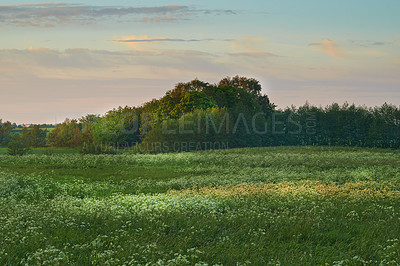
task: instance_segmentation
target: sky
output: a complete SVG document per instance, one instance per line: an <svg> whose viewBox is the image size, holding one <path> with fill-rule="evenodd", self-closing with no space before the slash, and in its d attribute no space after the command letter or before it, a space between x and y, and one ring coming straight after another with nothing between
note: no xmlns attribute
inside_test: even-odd
<svg viewBox="0 0 400 266"><path fill-rule="evenodd" d="M334 102L371 106L381 105L385 102L400 106L400 0L364 1L349 0L327 1L314 0L292 1L285 0L211 1L160 0L68 1L62 2L40 1L1 0L0 8L0 119L18 123L60 123L66 118L78 118L89 113L103 114L109 110L119 106L138 106L151 99L161 97L177 83L197 79L214 83L225 77L238 75L256 78L262 85L263 91L278 108L303 105L307 100L310 104L325 106Z"/></svg>

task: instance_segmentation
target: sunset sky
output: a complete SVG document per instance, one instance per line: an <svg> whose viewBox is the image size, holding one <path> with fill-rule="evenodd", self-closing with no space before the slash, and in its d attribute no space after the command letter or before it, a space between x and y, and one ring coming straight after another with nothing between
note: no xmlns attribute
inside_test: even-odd
<svg viewBox="0 0 400 266"><path fill-rule="evenodd" d="M49 123L62 122L66 117L78 118L88 113L103 113L115 107L128 105L135 106L153 98L159 98L177 83L197 78L209 82L216 82L226 76L242 75L258 79L271 100L281 108L292 105L303 105L307 100L312 104L324 106L333 102L373 106L387 102L400 106L400 0L332 1L311 0L297 1L252 1L207 1L166 1L72 1L66 2L1 0L0 8L0 118L18 123Z"/></svg>

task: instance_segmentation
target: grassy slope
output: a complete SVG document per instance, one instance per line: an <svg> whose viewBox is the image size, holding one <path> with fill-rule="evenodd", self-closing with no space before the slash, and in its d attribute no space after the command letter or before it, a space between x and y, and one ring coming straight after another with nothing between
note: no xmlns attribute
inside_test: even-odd
<svg viewBox="0 0 400 266"><path fill-rule="evenodd" d="M197 262L230 264L238 262L263 264L270 263L298 264L346 262L350 264L387 262L392 261L399 263L400 251L399 241L400 229L400 155L398 151L388 150L341 148L314 148L278 147L190 153L150 155L84 156L75 154L46 156L32 155L21 157L0 156L0 243L0 263L14 264L23 261L30 263L56 262L89 263L132 263L193 264Z"/></svg>

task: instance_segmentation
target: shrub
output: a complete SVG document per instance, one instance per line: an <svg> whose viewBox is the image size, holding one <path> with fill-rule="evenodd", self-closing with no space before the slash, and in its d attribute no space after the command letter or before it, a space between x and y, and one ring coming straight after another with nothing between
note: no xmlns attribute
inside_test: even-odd
<svg viewBox="0 0 400 266"><path fill-rule="evenodd" d="M19 134L15 134L12 136L12 140L8 145L8 154L13 156L17 156L17 155L21 156L29 152L29 148L23 140L22 136Z"/></svg>
<svg viewBox="0 0 400 266"><path fill-rule="evenodd" d="M101 143L87 143L85 142L79 151L82 154L117 154L118 152L118 147L114 147L114 146Z"/></svg>

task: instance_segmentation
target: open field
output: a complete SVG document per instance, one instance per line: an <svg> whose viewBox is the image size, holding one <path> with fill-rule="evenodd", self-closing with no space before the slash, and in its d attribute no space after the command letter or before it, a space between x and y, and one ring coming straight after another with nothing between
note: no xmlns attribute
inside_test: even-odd
<svg viewBox="0 0 400 266"><path fill-rule="evenodd" d="M13 128L13 131L12 129L11 134L20 133L22 132L23 128L20 128L16 127L18 128ZM47 128L41 128L39 129L44 130L48 133L52 131L53 129L54 131L54 127L49 128L51 127Z"/></svg>
<svg viewBox="0 0 400 266"><path fill-rule="evenodd" d="M395 150L340 148L280 147L150 155L102 155L54 154L50 156L35 154L20 157L0 156L0 264L66 264L158 264L162 265L249 264L330 264L360 265L365 264L400 264L400 152Z"/></svg>

